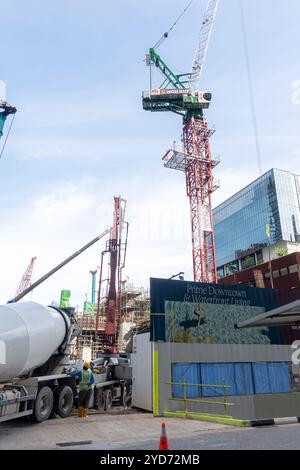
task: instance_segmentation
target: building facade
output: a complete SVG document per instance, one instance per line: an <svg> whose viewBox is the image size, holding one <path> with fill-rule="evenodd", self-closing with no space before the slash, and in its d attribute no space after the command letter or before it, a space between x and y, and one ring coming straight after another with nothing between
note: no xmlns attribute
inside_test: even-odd
<svg viewBox="0 0 300 470"><path fill-rule="evenodd" d="M252 267L225 277L219 280L220 283L226 285L235 285L251 287L267 288L271 288L272 284L276 291L278 305L283 305L296 300L300 298L300 252L296 252L272 260L271 263L267 262L263 263L258 266ZM271 272L272 274L272 283L271 280Z"/></svg>
<svg viewBox="0 0 300 470"><path fill-rule="evenodd" d="M300 251L300 176L279 169L272 169L214 209L215 242L218 272L218 278L221 279L240 271L260 264L279 255ZM267 223L270 227L270 239L267 235Z"/></svg>

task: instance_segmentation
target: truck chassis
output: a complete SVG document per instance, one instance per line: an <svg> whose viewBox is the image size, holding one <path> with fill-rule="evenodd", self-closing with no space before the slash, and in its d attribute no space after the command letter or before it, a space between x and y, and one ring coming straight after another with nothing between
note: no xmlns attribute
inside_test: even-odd
<svg viewBox="0 0 300 470"><path fill-rule="evenodd" d="M34 422L41 422L46 420L57 413L62 419L70 416L72 410L78 399L78 389L74 378L65 374L47 376L30 378L17 381L0 388L0 422L6 421L27 416ZM108 380L110 381L98 382L93 387L93 392L90 399L89 408L93 408L98 410L109 411L114 404L118 404L127 409L130 401L131 393L131 384L129 380Z"/></svg>

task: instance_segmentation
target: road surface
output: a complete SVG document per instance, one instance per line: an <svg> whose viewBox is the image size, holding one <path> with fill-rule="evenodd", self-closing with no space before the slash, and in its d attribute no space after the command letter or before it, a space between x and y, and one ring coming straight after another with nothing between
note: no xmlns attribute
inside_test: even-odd
<svg viewBox="0 0 300 470"><path fill-rule="evenodd" d="M153 417L149 413L130 413L92 414L86 419L79 419L75 417L64 419L52 419L40 424L33 424L22 421L7 422L0 424L0 449L71 449L124 450L157 450L162 419ZM175 450L232 450L263 449L267 450L284 449L300 449L300 424L291 425L271 426L259 428L240 428L197 421L174 419L165 419L170 449Z"/></svg>

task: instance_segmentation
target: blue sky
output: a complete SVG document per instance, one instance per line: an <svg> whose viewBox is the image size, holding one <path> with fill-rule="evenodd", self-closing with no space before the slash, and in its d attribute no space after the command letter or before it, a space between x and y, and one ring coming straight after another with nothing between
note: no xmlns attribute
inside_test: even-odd
<svg viewBox="0 0 300 470"><path fill-rule="evenodd" d="M2 31L0 79L7 83L7 100L19 109L1 165L0 180L1 250L0 300L4 302L13 292L32 255L38 257L35 274L36 278L90 239L111 221L113 195L122 194L128 201L130 232L127 271L130 281L138 285L146 285L149 276L168 276L182 270L191 279L191 248L188 206L183 175L164 169L160 158L181 132L181 119L174 115L145 113L141 106L141 91L148 88L149 76L143 60L147 49L154 44L180 13L187 2L182 0L148 1L51 0L37 1L3 0L0 5ZM299 103L293 97L293 89L300 79L299 40L300 2L294 0L244 0L244 6L256 103L257 117L264 172L273 166L300 173ZM220 6L202 78L202 88L213 92L213 101L205 117L217 128L212 143L213 152L220 154L221 162L215 174L221 181L221 189L215 194L214 205L219 203L259 175L254 143L239 6L239 0L220 0ZM160 49L160 53L176 73L190 70L206 0L194 0L193 5ZM61 288L71 288L74 303L80 304L90 289L89 270L98 265L102 245L98 245L34 292L33 299L44 302L57 299Z"/></svg>

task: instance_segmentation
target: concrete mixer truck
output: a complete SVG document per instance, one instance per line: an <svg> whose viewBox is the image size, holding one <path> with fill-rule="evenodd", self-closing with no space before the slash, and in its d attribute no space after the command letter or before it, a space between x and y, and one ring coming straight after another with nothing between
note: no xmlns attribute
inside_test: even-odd
<svg viewBox="0 0 300 470"><path fill-rule="evenodd" d="M64 372L65 367L69 362L70 345L80 330L72 313L52 306L47 307L34 302L25 302L21 303L13 303L0 306L0 422L25 416L31 416L35 422L45 421L54 412L64 418L70 415L76 394L76 386L75 379Z"/></svg>
<svg viewBox="0 0 300 470"><path fill-rule="evenodd" d="M73 340L81 333L71 309L62 309L52 306L47 307L31 301L20 303L12 303L0 306L0 422L27 416L36 422L41 422L46 420L54 413L65 419L70 415L78 394L78 389L75 378L69 372L74 369L74 364L69 359ZM91 362L94 373L95 381L89 405L90 408L109 411L113 404L122 405L126 409L130 401L132 378L132 370L126 354L122 355L116 354L104 354Z"/></svg>
<svg viewBox="0 0 300 470"><path fill-rule="evenodd" d="M108 227L105 231L74 253L11 300L5 305L0 306L0 422L25 416L31 416L35 421L40 422L49 418L53 411L62 417L67 417L71 412L77 391L75 380L72 376L64 373L66 367L69 363L70 346L74 338L79 334L80 330L71 309L62 309L51 306L47 307L34 302L17 303L30 292L67 264L109 233L110 229Z"/></svg>
<svg viewBox="0 0 300 470"><path fill-rule="evenodd" d="M106 229L103 233L84 246L19 294L5 305L0 305L0 422L27 416L38 422L46 421L53 412L64 418L70 415L76 398L78 394L76 379L68 373L73 368L69 360L72 341L81 333L71 309L63 309L52 306L46 306L33 302L18 302L27 294L99 240L109 233L111 229ZM128 359L116 355L102 357L93 362L95 381L91 398L90 406L99 409L109 410L114 402L123 405L126 409L131 391L131 369Z"/></svg>

